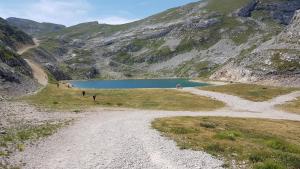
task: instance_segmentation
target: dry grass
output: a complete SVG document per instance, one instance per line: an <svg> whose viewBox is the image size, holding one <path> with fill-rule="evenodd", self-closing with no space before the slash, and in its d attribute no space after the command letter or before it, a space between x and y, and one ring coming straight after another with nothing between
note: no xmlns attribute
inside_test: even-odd
<svg viewBox="0 0 300 169"><path fill-rule="evenodd" d="M266 101L278 96L286 94L300 89L294 88L275 87L250 84L228 84L230 85L214 86L201 87L202 90L206 90L211 91L224 93L241 97L242 98L257 102L259 102Z"/></svg>
<svg viewBox="0 0 300 169"><path fill-rule="evenodd" d="M19 167L13 166L8 165L10 164L4 163L5 159L9 157L12 153L21 152L25 150L27 144L33 141L36 141L41 138L50 136L51 135L55 133L58 129L64 127L62 126L68 125L68 121L63 123L48 123L37 125L24 125L16 127L14 127L6 129L6 133L4 134L0 134L0 169L19 169Z"/></svg>
<svg viewBox="0 0 300 169"><path fill-rule="evenodd" d="M279 105L277 107L288 112L299 114L300 114L300 97L298 97L298 98L285 104Z"/></svg>
<svg viewBox="0 0 300 169"><path fill-rule="evenodd" d="M216 117L174 117L172 118L165 118L157 119L151 124L154 128L160 131L165 135L175 140L180 148L198 150L203 150L215 156L225 158L228 166L232 160L236 160L239 164L245 168L270 169L284 168L291 169L300 169L300 122L290 121L251 119Z"/></svg>
<svg viewBox="0 0 300 169"><path fill-rule="evenodd" d="M68 110L76 110L94 106L111 107L124 107L133 108L150 109L173 110L200 111L207 111L212 110L223 107L224 103L205 97L195 95L177 90L167 89L143 89L121 90L86 90L86 95L84 98L81 93L82 91L78 89L57 88L55 85L49 85L42 91L35 95L23 98L27 101L37 106L51 109ZM97 96L95 103L91 97L96 94Z"/></svg>

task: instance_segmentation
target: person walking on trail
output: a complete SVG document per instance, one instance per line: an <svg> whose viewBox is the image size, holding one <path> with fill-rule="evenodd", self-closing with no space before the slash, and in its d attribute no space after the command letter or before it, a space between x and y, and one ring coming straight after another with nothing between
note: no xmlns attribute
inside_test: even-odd
<svg viewBox="0 0 300 169"><path fill-rule="evenodd" d="M58 89L60 84L58 83L57 83L57 87Z"/></svg>
<svg viewBox="0 0 300 169"><path fill-rule="evenodd" d="M82 96L84 97L86 93L85 91L82 91Z"/></svg>
<svg viewBox="0 0 300 169"><path fill-rule="evenodd" d="M93 100L96 101L96 95L93 95Z"/></svg>
<svg viewBox="0 0 300 169"><path fill-rule="evenodd" d="M68 88L72 88L72 84L68 83L67 86Z"/></svg>

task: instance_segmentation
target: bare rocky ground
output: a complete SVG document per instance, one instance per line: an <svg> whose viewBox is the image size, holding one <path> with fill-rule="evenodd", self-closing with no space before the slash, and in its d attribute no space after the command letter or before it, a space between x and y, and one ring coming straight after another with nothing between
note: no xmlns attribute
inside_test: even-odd
<svg viewBox="0 0 300 169"><path fill-rule="evenodd" d="M159 117L182 116L216 116L245 117L276 119L283 119L300 121L300 116L295 114L291 114L274 109L274 104L280 104L300 96L300 92L295 92L287 95L281 96L269 101L257 103L242 99L238 97L213 92L209 92L187 87L184 91L207 96L226 102L227 106L222 109L210 112L155 111L151 110L115 109L106 109L100 108L87 111L83 114L75 116L82 116L71 125L59 131L54 135L39 141L31 146L26 148L24 152L15 153L10 159L11 164L27 169L34 169L38 168L49 169L63 169L112 168L146 168L153 169L157 168L161 169L168 168L176 169L189 168L204 168L202 169L222 168L222 160L200 151L181 150L177 147L175 142L161 136L159 132L151 128L151 121ZM13 111L18 115L14 117L22 119L28 119L33 122L40 122L46 120L59 120L73 118L75 114L65 113L44 113L22 103L4 103L12 106L4 110ZM16 108L15 104L19 104L22 109ZM10 115L6 115L8 120ZM25 112L31 112L29 115Z"/></svg>
<svg viewBox="0 0 300 169"><path fill-rule="evenodd" d="M36 125L47 122L56 121L63 121L67 119L73 118L79 116L74 113L60 112L49 112L38 109L26 103L20 102L5 101L1 101L0 104L0 115L1 117L0 122L0 126L3 128L9 128L17 126L24 124L31 124Z"/></svg>
<svg viewBox="0 0 300 169"><path fill-rule="evenodd" d="M14 130L26 129L30 127L36 127L41 125L50 124L56 124L68 122L72 121L77 118L84 116L81 114L72 113L64 112L49 112L38 109L32 106L22 102L17 102L9 101L2 99L4 100L0 100L0 136L7 134L11 131ZM10 145L6 147L0 147L0 152L10 152L17 153L16 146ZM14 166L14 163L10 163L7 156L0 156L0 169L2 165ZM24 144L28 144L24 147L30 146L33 142L29 140Z"/></svg>

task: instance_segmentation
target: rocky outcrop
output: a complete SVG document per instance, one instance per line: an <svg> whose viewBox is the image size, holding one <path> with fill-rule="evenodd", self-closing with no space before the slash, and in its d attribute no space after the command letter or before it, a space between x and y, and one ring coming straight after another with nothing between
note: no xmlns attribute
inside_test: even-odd
<svg viewBox="0 0 300 169"><path fill-rule="evenodd" d="M253 10L255 10L256 7L259 1L257 0L252 0L251 2L244 7L240 9L237 13L238 16L245 17L250 17Z"/></svg>
<svg viewBox="0 0 300 169"><path fill-rule="evenodd" d="M99 70L94 67L92 67L89 69L90 70L86 72L86 78L88 79L92 79L97 77L98 74L99 76Z"/></svg>
<svg viewBox="0 0 300 169"><path fill-rule="evenodd" d="M243 17L250 17L253 11L264 11L269 13L271 17L277 21L282 24L288 25L292 19L296 10L300 9L300 1L298 0L281 1L277 1L271 2L273 1L257 0L252 0L249 4L242 8L237 12L237 15ZM267 17L269 16L264 16Z"/></svg>
<svg viewBox="0 0 300 169"><path fill-rule="evenodd" d="M17 54L16 50L22 47L35 44L30 36L16 28L9 25L5 20L0 18L0 78L0 95L11 96L19 96L26 93L36 90L38 88L38 84L33 80L32 70L25 60L18 54Z"/></svg>
<svg viewBox="0 0 300 169"><path fill-rule="evenodd" d="M24 59L19 55L10 50L6 49L0 47L0 62L1 62L13 68L18 69L18 72L30 77L32 77L31 69Z"/></svg>
<svg viewBox="0 0 300 169"><path fill-rule="evenodd" d="M0 44L3 46L9 47L15 50L26 45L33 45L34 43L31 37L25 33L18 29L9 25L7 21L1 18L0 19Z"/></svg>
<svg viewBox="0 0 300 169"><path fill-rule="evenodd" d="M71 80L71 77L62 71L59 67L55 65L50 63L47 63L44 65L47 70L54 76L56 80Z"/></svg>
<svg viewBox="0 0 300 169"><path fill-rule="evenodd" d="M170 27L163 28L156 30L148 31L147 33L145 32L143 36L142 35L141 39L145 39L145 40L149 39L153 39L160 38L165 36L169 33L171 32L174 27L172 26L168 26Z"/></svg>
<svg viewBox="0 0 300 169"><path fill-rule="evenodd" d="M204 29L219 23L221 23L220 19L216 18L210 18L212 19L208 19L202 20L204 19L198 20L195 22L189 21L191 22L186 23L184 26L189 29Z"/></svg>
<svg viewBox="0 0 300 169"><path fill-rule="evenodd" d="M297 11L291 22L289 26L277 36L273 38L273 39L262 44L258 47L245 56L237 60L232 61L228 63L216 72L210 77L213 79L217 79L233 81L248 82L262 82L271 84L273 82L278 85L300 86L300 49L299 47L300 43L299 39L300 35L300 11Z"/></svg>
<svg viewBox="0 0 300 169"><path fill-rule="evenodd" d="M276 38L277 43L282 42L294 44L299 44L300 46L300 10L298 10L295 14L292 20L292 23L279 35L277 39Z"/></svg>
<svg viewBox="0 0 300 169"><path fill-rule="evenodd" d="M0 96L19 96L33 91L37 89L39 85L38 84L38 83L33 80L32 76L32 71L28 64L17 54L11 51L7 51L6 49L0 49Z"/></svg>
<svg viewBox="0 0 300 169"><path fill-rule="evenodd" d="M5 81L19 83L21 83L21 80L19 76L14 72L6 65L2 63L0 65L0 78Z"/></svg>
<svg viewBox="0 0 300 169"><path fill-rule="evenodd" d="M300 9L300 1L298 0L291 0L287 1L283 1L267 3L259 3L259 5L257 5L256 10L264 10L269 12L274 19L283 24L288 25L292 19L293 15L294 17L294 12L299 9Z"/></svg>

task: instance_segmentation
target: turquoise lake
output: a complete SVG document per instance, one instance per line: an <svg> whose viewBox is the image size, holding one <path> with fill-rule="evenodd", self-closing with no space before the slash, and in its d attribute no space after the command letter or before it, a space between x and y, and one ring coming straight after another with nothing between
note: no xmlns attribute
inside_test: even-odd
<svg viewBox="0 0 300 169"><path fill-rule="evenodd" d="M176 85L179 84L183 87L194 87L205 86L209 85L207 83L203 83L193 82L186 79L140 79L136 80L97 80L77 81L70 81L71 84L76 88L98 89L124 89L145 88L176 88Z"/></svg>

